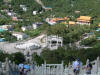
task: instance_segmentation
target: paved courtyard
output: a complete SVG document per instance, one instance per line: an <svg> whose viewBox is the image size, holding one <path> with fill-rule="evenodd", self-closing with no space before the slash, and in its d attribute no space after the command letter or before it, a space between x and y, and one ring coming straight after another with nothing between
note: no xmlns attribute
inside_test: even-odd
<svg viewBox="0 0 100 75"><path fill-rule="evenodd" d="M44 35L41 35L37 37L26 41L26 40L19 42L19 41L14 43L2 42L0 42L0 49L6 52L11 53L20 52L24 52L24 50L17 49L15 48L16 44L21 43L36 43L41 45L41 48L39 49L32 50L32 52L37 52L39 55L40 53L45 46L46 48L46 43L42 43L41 40L41 38L45 37L47 35L42 34Z"/></svg>

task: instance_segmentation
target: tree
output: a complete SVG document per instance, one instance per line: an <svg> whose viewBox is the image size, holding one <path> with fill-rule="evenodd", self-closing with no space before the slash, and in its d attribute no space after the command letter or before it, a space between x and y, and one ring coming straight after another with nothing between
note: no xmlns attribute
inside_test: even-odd
<svg viewBox="0 0 100 75"><path fill-rule="evenodd" d="M15 64L19 64L25 62L25 57L22 53L18 52L11 54L10 58L9 58L11 61L17 63Z"/></svg>
<svg viewBox="0 0 100 75"><path fill-rule="evenodd" d="M34 62L38 65L40 65L44 63L44 60L41 58L43 57L41 57L35 53L31 56L33 56L33 62Z"/></svg>
<svg viewBox="0 0 100 75"><path fill-rule="evenodd" d="M12 34L10 32L6 31L2 32L0 32L0 38L5 38L7 42L8 41L10 42L14 42L18 39L14 36L12 36Z"/></svg>

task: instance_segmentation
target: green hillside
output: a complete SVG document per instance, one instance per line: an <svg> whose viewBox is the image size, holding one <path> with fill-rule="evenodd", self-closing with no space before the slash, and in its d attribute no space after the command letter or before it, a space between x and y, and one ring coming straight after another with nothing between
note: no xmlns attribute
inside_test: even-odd
<svg viewBox="0 0 100 75"><path fill-rule="evenodd" d="M77 15L75 16L84 15L89 15L94 17L95 16L100 16L100 10L99 6L100 4L100 0L41 0L44 4L46 7L50 7L53 8L53 11L48 11L50 13L44 12L46 13L42 15L46 15L47 13L47 15L51 13L52 12L53 15L59 16L74 15L72 16ZM18 10L19 8L19 6L17 5L23 4L29 7L28 8L28 9L31 13L34 9L35 10L41 11L42 9L40 5L35 2L35 0L12 0L12 3L11 3L14 9L14 10ZM73 13L76 11L80 11L80 13L78 14Z"/></svg>
<svg viewBox="0 0 100 75"><path fill-rule="evenodd" d="M74 11L80 11L81 13L79 14L83 15L87 15L98 16L96 15L100 16L99 12L100 14L100 7L99 9L100 1L100 0L42 0L45 5L47 6L51 6L53 8L53 12L58 13L60 13L61 15L61 13L65 15L70 14L71 14L75 15Z"/></svg>

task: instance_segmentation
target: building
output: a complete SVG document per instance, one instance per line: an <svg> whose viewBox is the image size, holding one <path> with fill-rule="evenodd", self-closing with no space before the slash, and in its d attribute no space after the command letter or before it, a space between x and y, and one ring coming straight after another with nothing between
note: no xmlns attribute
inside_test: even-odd
<svg viewBox="0 0 100 75"><path fill-rule="evenodd" d="M27 62L31 62L32 58L32 51L29 49L28 49L24 51L24 55L26 59Z"/></svg>
<svg viewBox="0 0 100 75"><path fill-rule="evenodd" d="M1 24L0 29L8 30L12 31L14 27L15 26L9 25L2 25Z"/></svg>
<svg viewBox="0 0 100 75"><path fill-rule="evenodd" d="M69 20L69 18L67 17L63 17L65 18L46 18L46 20L44 21L48 22L48 24L52 25L63 22Z"/></svg>
<svg viewBox="0 0 100 75"><path fill-rule="evenodd" d="M51 20L53 19L47 18L46 17L46 22L51 25L55 25L56 23L56 21Z"/></svg>
<svg viewBox="0 0 100 75"><path fill-rule="evenodd" d="M76 24L77 23L73 21L69 21L69 23L67 24L71 25L71 26Z"/></svg>
<svg viewBox="0 0 100 75"><path fill-rule="evenodd" d="M84 25L90 25L91 24L91 20L92 20L90 16L79 16L81 17L77 18L77 24Z"/></svg>
<svg viewBox="0 0 100 75"><path fill-rule="evenodd" d="M98 25L99 29L100 27L100 22Z"/></svg>
<svg viewBox="0 0 100 75"><path fill-rule="evenodd" d="M22 27L21 28L22 31L26 31L28 29L24 26Z"/></svg>
<svg viewBox="0 0 100 75"><path fill-rule="evenodd" d="M38 22L37 22L32 24L34 30L35 29L36 29L44 23Z"/></svg>
<svg viewBox="0 0 100 75"><path fill-rule="evenodd" d="M52 50L55 49L59 48L57 47L62 47L63 45L63 38L55 35L49 35L51 36L47 36L46 43L47 43L47 47Z"/></svg>
<svg viewBox="0 0 100 75"><path fill-rule="evenodd" d="M9 3L13 0L3 0L3 2L8 3Z"/></svg>
<svg viewBox="0 0 100 75"><path fill-rule="evenodd" d="M32 26L22 26L21 29L22 31L31 30L33 29Z"/></svg>
<svg viewBox="0 0 100 75"><path fill-rule="evenodd" d="M10 12L7 13L8 16L12 16L12 13Z"/></svg>
<svg viewBox="0 0 100 75"><path fill-rule="evenodd" d="M37 13L37 11L33 11L33 15L36 15Z"/></svg>
<svg viewBox="0 0 100 75"><path fill-rule="evenodd" d="M25 33L18 32L14 32L11 34L17 38L17 40L22 40L28 37Z"/></svg>
<svg viewBox="0 0 100 75"><path fill-rule="evenodd" d="M20 5L20 8L24 9L22 10L26 12L27 11L27 7L24 5Z"/></svg>
<svg viewBox="0 0 100 75"><path fill-rule="evenodd" d="M0 42L5 42L7 40L4 38L0 38Z"/></svg>
<svg viewBox="0 0 100 75"><path fill-rule="evenodd" d="M18 18L16 17L12 17L13 22L14 21L18 21Z"/></svg>

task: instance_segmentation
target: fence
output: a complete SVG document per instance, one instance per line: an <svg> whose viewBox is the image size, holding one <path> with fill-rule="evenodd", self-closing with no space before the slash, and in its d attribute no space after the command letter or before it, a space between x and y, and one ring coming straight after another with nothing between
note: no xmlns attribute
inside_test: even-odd
<svg viewBox="0 0 100 75"><path fill-rule="evenodd" d="M73 73L73 69L71 64L64 66L63 62L60 64L46 64L46 62L40 66L35 66L33 70L32 65L31 66L31 71L28 72L27 75L75 75ZM5 63L1 63L0 61L0 75L20 75L19 69L17 65L15 63L11 63L7 58ZM90 75L100 75L100 63L99 56L95 61L91 62L93 65L92 74ZM81 69L80 74L78 75L87 75L85 73L85 69ZM87 60L86 64L88 64L89 60ZM85 67L84 65L83 67Z"/></svg>

